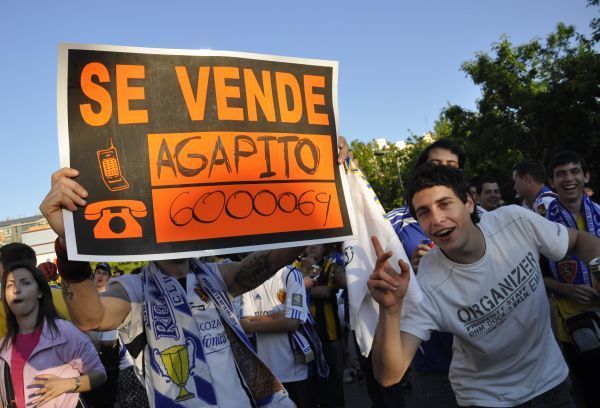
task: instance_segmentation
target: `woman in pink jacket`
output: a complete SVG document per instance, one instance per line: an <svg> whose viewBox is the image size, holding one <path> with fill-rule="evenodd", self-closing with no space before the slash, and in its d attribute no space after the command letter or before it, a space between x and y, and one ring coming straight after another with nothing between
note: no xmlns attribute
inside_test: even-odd
<svg viewBox="0 0 600 408"><path fill-rule="evenodd" d="M87 337L73 325L59 316L53 304L50 287L39 270L27 264L13 266L2 278L3 297L2 302L6 312L7 334L0 343L0 401L4 406L22 408L34 406L74 408L78 405L79 393L88 391L102 384L106 378L105 371L93 346Z"/></svg>

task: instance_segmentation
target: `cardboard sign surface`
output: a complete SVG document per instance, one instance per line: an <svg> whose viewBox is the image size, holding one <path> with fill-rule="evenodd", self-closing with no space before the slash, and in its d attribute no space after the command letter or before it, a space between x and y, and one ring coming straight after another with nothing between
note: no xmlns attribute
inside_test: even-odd
<svg viewBox="0 0 600 408"><path fill-rule="evenodd" d="M74 213L64 211L69 258L79 260L113 260L167 259L194 256L213 255L345 240L352 236L349 213L351 205L347 199L344 172L337 164L337 62L206 50L200 51L64 44L59 49L58 113L61 165L79 169L78 181L89 193L87 206Z"/></svg>

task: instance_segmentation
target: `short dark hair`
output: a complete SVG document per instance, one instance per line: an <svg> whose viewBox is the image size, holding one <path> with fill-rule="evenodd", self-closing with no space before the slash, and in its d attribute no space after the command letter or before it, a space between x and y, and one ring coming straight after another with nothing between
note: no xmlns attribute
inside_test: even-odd
<svg viewBox="0 0 600 408"><path fill-rule="evenodd" d="M520 178L526 175L531 176L535 182L540 183L546 183L546 170L543 164L539 161L530 159L521 161L514 164L513 169Z"/></svg>
<svg viewBox="0 0 600 408"><path fill-rule="evenodd" d="M463 148L457 144L447 139L440 139L431 144L424 149L419 155L415 164L415 169L429 161L429 153L434 149L441 149L450 151L458 157L458 165L461 170L466 162L466 154Z"/></svg>
<svg viewBox="0 0 600 408"><path fill-rule="evenodd" d="M42 326L45 319L53 336L57 336L59 332L56 320L62 318L57 311L54 305L50 287L46 279L40 270L36 267L27 262L13 264L3 275L2 280L2 290L5 291L8 275L13 271L17 269L23 268L30 271L42 295L39 301L38 315L36 319L36 328ZM0 344L0 350L4 350L10 342L14 342L19 329L16 317L9 307L5 296L2 296L2 302L6 315L6 324L7 332L5 337Z"/></svg>
<svg viewBox="0 0 600 408"><path fill-rule="evenodd" d="M548 175L552 180L554 177L554 169L559 166L565 165L571 163L580 164L582 169L584 173L588 172L587 164L585 160L579 153L572 151L561 151L555 155L551 158L548 164Z"/></svg>
<svg viewBox="0 0 600 408"><path fill-rule="evenodd" d="M480 195L481 194L483 187L484 184L489 183L496 183L499 187L499 183L496 178L495 178L491 176L487 175L478 179L476 186L477 191Z"/></svg>
<svg viewBox="0 0 600 408"><path fill-rule="evenodd" d="M408 187L407 200L411 213L416 216L415 210L412 200L415 194L419 191L437 186L444 186L450 188L460 198L463 203L467 203L469 195L469 184L462 171L453 167L436 165L432 163L427 163L418 167L413 174ZM471 214L471 219L476 225L480 220L476 207Z"/></svg>
<svg viewBox="0 0 600 408"><path fill-rule="evenodd" d="M34 249L24 243L14 242L15 243L10 243L0 247L0 261L5 271L10 270L14 264L20 263L18 264L26 263L34 267L37 265L37 257Z"/></svg>

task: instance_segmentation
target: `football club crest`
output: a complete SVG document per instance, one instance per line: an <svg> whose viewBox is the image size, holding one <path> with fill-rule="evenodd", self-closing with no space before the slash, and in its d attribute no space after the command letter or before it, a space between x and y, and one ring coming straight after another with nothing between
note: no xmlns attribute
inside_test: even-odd
<svg viewBox="0 0 600 408"><path fill-rule="evenodd" d="M285 303L286 297L286 291L283 289L279 289L277 292L277 297L281 304Z"/></svg>
<svg viewBox="0 0 600 408"><path fill-rule="evenodd" d="M566 283L572 283L577 275L577 261L573 260L565 260L567 261L562 261L558 263L558 269L561 276Z"/></svg>
<svg viewBox="0 0 600 408"><path fill-rule="evenodd" d="M209 302L209 298L205 291L197 284L194 288L194 292L198 295L202 302L207 303Z"/></svg>
<svg viewBox="0 0 600 408"><path fill-rule="evenodd" d="M547 210L545 205L543 204L537 205L536 212L543 217L547 216L546 215Z"/></svg>

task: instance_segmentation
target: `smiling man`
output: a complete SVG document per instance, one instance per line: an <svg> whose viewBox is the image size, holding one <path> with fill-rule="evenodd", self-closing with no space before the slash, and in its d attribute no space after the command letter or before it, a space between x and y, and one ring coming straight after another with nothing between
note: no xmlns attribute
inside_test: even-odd
<svg viewBox="0 0 600 408"><path fill-rule="evenodd" d="M600 358L584 357L579 356L572 343L572 339L566 329L565 320L594 307L600 308L600 293L594 288L588 265L578 257L570 254L559 261L550 263L551 276L543 278L546 286L553 294L552 298L557 310L557 332L566 359L581 390L586 406L593 407L600 406L600 395L597 391L597 377L589 374L596 372L600 362ZM597 236L600 234L600 205L592 202L584 191L584 186L589 180L590 175L585 160L576 152L564 151L559 153L550 160L549 166L550 184L558 192L558 199L553 201L549 206L546 218L576 230L587 231Z"/></svg>
<svg viewBox="0 0 600 408"><path fill-rule="evenodd" d="M370 291L381 308L373 348L374 371L382 385L395 383L402 377L421 342L428 339L432 331L446 331L454 334L454 351L450 372L450 380L459 405L471 407L511 407L529 403L542 404L546 407L575 407L569 389L568 368L552 334L546 297L538 261L540 253L554 260L560 259L571 249L587 262L600 255L600 240L594 236L547 221L532 212L517 206L508 206L481 215L480 222L468 190L468 185L460 171L449 167L426 164L415 171L408 193L408 202L424 232L437 246L421 259L418 279L425 296L417 308L402 310L403 298L408 287L409 274L408 265L400 263L401 273L397 273L388 263L391 253L383 250L375 236L373 242L378 258L368 283Z"/></svg>
<svg viewBox="0 0 600 408"><path fill-rule="evenodd" d="M479 203L481 207L488 211L492 211L498 208L504 204L502 199L501 192L498 182L494 178L490 177L482 178L477 187L478 191Z"/></svg>

